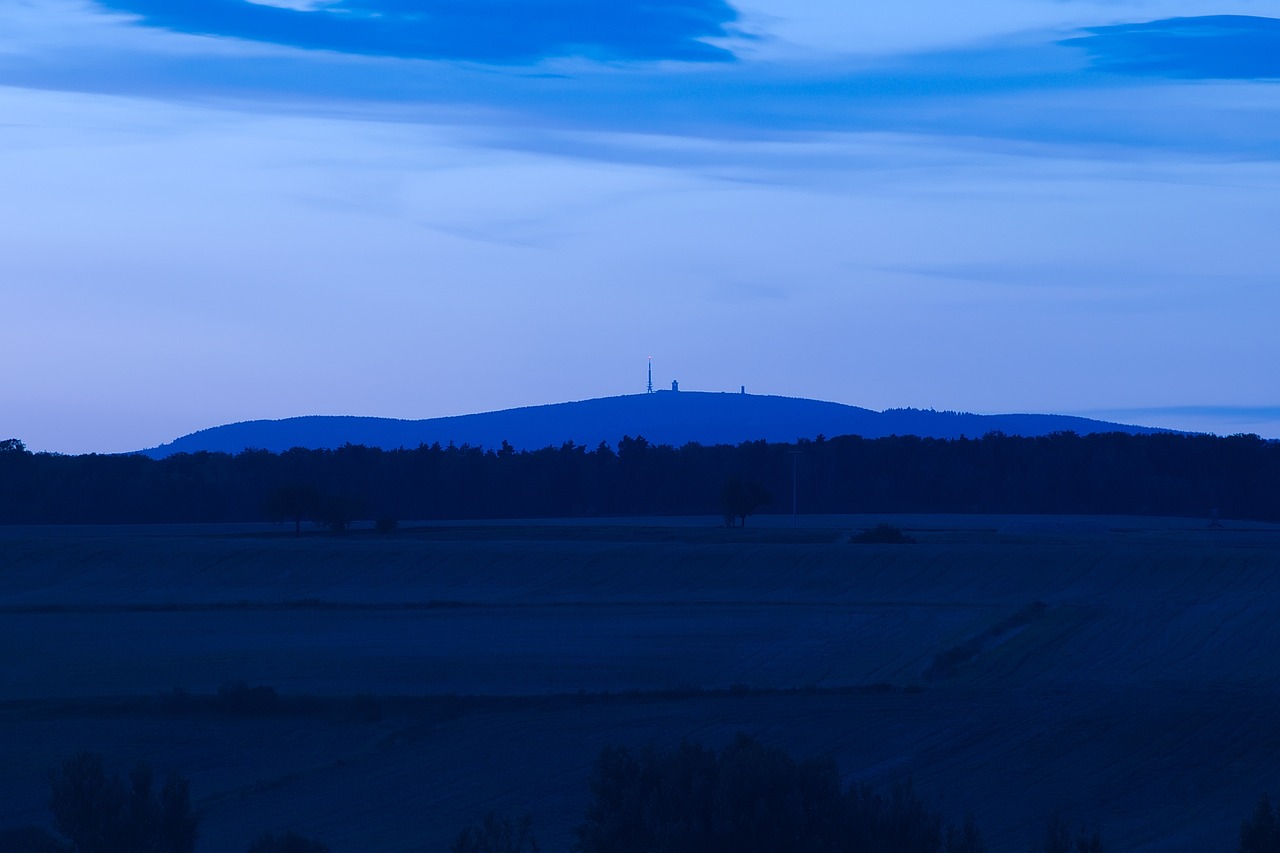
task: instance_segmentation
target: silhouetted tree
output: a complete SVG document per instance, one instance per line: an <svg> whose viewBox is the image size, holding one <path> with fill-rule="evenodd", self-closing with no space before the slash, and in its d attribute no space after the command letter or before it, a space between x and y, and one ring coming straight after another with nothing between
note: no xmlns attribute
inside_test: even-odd
<svg viewBox="0 0 1280 853"><path fill-rule="evenodd" d="M1274 809L1269 797L1265 793L1260 798L1251 817L1241 823L1239 853L1280 853L1280 809Z"/></svg>
<svg viewBox="0 0 1280 853"><path fill-rule="evenodd" d="M322 499L319 490L311 486L301 485L290 485L275 489L267 496L266 509L268 518L273 521L291 520L295 525L295 536L300 536L302 523L317 517L322 505Z"/></svg>
<svg viewBox="0 0 1280 853"><path fill-rule="evenodd" d="M946 833L945 853L987 853L987 848L971 814L960 827L949 826Z"/></svg>
<svg viewBox="0 0 1280 853"><path fill-rule="evenodd" d="M761 507L771 502L772 497L759 482L751 481L745 482L734 476L726 482L721 493L721 504L725 520L726 526L733 526L736 518L740 526L745 526L746 518L754 513Z"/></svg>
<svg viewBox="0 0 1280 853"><path fill-rule="evenodd" d="M896 786L887 798L864 786L842 790L835 764L825 761L800 761L743 735L719 752L684 742L669 753L650 746L638 753L619 747L606 747L597 758L589 783L590 798L583 823L577 828L578 853L809 853L815 851L858 853L981 853L981 839L970 823L964 829L947 828L909 785Z"/></svg>
<svg viewBox="0 0 1280 853"><path fill-rule="evenodd" d="M1089 832L1082 828L1075 828L1059 815L1054 815L1047 823L1042 841L1032 847L1032 853L1105 853L1099 831Z"/></svg>
<svg viewBox="0 0 1280 853"><path fill-rule="evenodd" d="M16 438L0 440L0 454L12 453L15 454L23 454L27 453L25 444L20 440Z"/></svg>
<svg viewBox="0 0 1280 853"><path fill-rule="evenodd" d="M268 833L259 838L248 848L248 853L329 853L329 848L321 842L290 832L285 832L280 834Z"/></svg>
<svg viewBox="0 0 1280 853"><path fill-rule="evenodd" d="M192 853L197 835L198 818L190 807L188 781L171 773L158 793L153 788L153 773L147 765L139 763L127 780L119 775L107 776L100 755L83 751L61 764L50 776L51 794L50 805L57 830L70 841L75 853Z"/></svg>
<svg viewBox="0 0 1280 853"><path fill-rule="evenodd" d="M498 817L491 812L478 824L464 829L455 840L450 849L451 853L539 853L540 849L531 830L531 819L528 815L517 820Z"/></svg>

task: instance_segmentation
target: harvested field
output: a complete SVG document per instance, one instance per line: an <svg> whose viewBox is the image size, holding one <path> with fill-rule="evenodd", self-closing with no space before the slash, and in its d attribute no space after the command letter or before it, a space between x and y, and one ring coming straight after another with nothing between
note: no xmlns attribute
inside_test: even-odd
<svg viewBox="0 0 1280 853"><path fill-rule="evenodd" d="M432 525L388 535L294 536L272 529L0 529L0 643L6 651L0 703L5 734L0 772L0 826L48 824L46 774L53 761L85 747L122 766L141 759L185 774L204 813L201 850L242 850L262 831L291 829L323 839L336 851L444 850L461 825L490 809L532 813L545 850L567 850L584 802L587 771L600 746L695 739L717 744L743 730L802 754L834 757L847 777L879 784L908 776L953 819L972 811L994 851L1025 851L1040 822L1055 809L1100 826L1111 850L1228 852L1260 792L1280 793L1280 656L1280 531L1260 524L1215 531L1187 520L917 517L808 519L794 532L788 518L743 531L724 530L708 519L653 523ZM879 521L899 523L920 541L914 545L851 545L848 533ZM234 682L271 687L275 697L257 705L218 690Z"/></svg>

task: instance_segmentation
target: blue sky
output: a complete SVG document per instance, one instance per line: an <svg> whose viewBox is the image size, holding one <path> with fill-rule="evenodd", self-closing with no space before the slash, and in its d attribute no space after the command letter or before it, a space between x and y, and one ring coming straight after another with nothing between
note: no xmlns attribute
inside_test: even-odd
<svg viewBox="0 0 1280 853"><path fill-rule="evenodd" d="M1280 403L1272 367L1280 361L1280 257L1273 248L1280 206L1280 0L1035 0L856 2L849 0L617 0L608 4L579 0L0 0L0 187L4 187L0 353L11 367L0 387L0 431L36 448L70 452L137 450L219 422L320 413L426 417L642 391L647 355L661 384L813 397L866 406L1080 413L1164 426L1280 436Z"/></svg>

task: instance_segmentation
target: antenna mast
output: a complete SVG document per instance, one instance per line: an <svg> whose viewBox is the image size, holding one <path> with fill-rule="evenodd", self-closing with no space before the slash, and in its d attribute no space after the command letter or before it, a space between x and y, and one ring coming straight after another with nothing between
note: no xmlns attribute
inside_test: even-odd
<svg viewBox="0 0 1280 853"><path fill-rule="evenodd" d="M653 394L652 371L652 358L650 355L648 362L648 381L646 393Z"/></svg>

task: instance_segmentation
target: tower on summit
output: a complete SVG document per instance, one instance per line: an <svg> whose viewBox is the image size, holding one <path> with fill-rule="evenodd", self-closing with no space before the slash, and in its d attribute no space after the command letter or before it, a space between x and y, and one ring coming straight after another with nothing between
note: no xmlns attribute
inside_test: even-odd
<svg viewBox="0 0 1280 853"><path fill-rule="evenodd" d="M648 360L648 380L646 393L650 394L654 393L652 378L652 357L650 356Z"/></svg>

